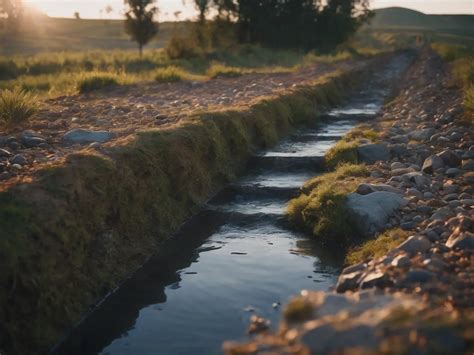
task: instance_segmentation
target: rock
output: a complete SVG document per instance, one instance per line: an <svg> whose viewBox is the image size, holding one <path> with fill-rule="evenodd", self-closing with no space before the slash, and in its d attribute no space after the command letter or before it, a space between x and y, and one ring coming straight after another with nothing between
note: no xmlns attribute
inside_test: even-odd
<svg viewBox="0 0 474 355"><path fill-rule="evenodd" d="M407 150L406 144L391 144L393 145L389 145L388 148L393 156L401 157L406 155L408 152L408 148Z"/></svg>
<svg viewBox="0 0 474 355"><path fill-rule="evenodd" d="M447 208L441 207L443 208L439 208L430 218L432 220L437 220L444 221L454 216L454 213L448 208Z"/></svg>
<svg viewBox="0 0 474 355"><path fill-rule="evenodd" d="M429 178L422 173L420 172L411 172L401 176L402 180L407 181L409 181L415 184L420 189L430 185L431 181L430 178Z"/></svg>
<svg viewBox="0 0 474 355"><path fill-rule="evenodd" d="M474 171L474 160L464 160L462 163L462 169L466 171Z"/></svg>
<svg viewBox="0 0 474 355"><path fill-rule="evenodd" d="M413 269L415 270L410 270L405 276L402 282L403 284L424 283L431 281L434 278L435 274L429 271L422 269Z"/></svg>
<svg viewBox="0 0 474 355"><path fill-rule="evenodd" d="M442 159L436 155L431 155L430 157L426 158L423 164L422 170L423 172L428 174L432 174L437 170L444 167L444 163Z"/></svg>
<svg viewBox="0 0 474 355"><path fill-rule="evenodd" d="M349 194L347 198L346 206L349 212L354 219L357 228L360 234L367 236L374 234L376 232L383 230L389 220L399 208L406 205L407 201L399 195L391 192L381 191L377 191L367 195L362 195L355 193Z"/></svg>
<svg viewBox="0 0 474 355"><path fill-rule="evenodd" d="M419 199L423 198L422 197L422 193L418 190L415 188L411 188L407 189L407 194L410 196L414 196L418 198Z"/></svg>
<svg viewBox="0 0 474 355"><path fill-rule="evenodd" d="M7 158L12 156L12 153L5 149L1 149L0 147L0 157L5 157Z"/></svg>
<svg viewBox="0 0 474 355"><path fill-rule="evenodd" d="M414 221L410 221L408 222L404 222L400 224L400 228L404 230L411 230L415 228L416 227L416 223Z"/></svg>
<svg viewBox="0 0 474 355"><path fill-rule="evenodd" d="M435 132L436 130L433 128L425 128L427 129L416 130L410 133L409 134L410 139L418 141L428 141Z"/></svg>
<svg viewBox="0 0 474 355"><path fill-rule="evenodd" d="M399 162L395 162L390 165L391 170L406 168L405 164Z"/></svg>
<svg viewBox="0 0 474 355"><path fill-rule="evenodd" d="M444 195L444 200L447 201L458 200L459 196L457 193L451 193L449 194L445 196Z"/></svg>
<svg viewBox="0 0 474 355"><path fill-rule="evenodd" d="M451 167L459 167L461 164L461 158L454 152L453 151L448 149L441 152L442 153L437 154L437 156L441 158L446 166Z"/></svg>
<svg viewBox="0 0 474 355"><path fill-rule="evenodd" d="M453 233L448 239L446 243L446 247L453 248L465 250L474 250L474 234L470 232L466 231L467 232L459 233Z"/></svg>
<svg viewBox="0 0 474 355"><path fill-rule="evenodd" d="M341 274L347 274L352 273L358 271L362 271L366 269L367 265L366 263L362 262L355 264L347 267L343 270Z"/></svg>
<svg viewBox="0 0 474 355"><path fill-rule="evenodd" d="M462 174L462 170L461 170L457 168L450 168L446 170L445 174L449 177L455 177L461 174Z"/></svg>
<svg viewBox="0 0 474 355"><path fill-rule="evenodd" d="M361 277L362 273L362 271L354 271L356 272L347 273L340 275L336 287L336 291L339 293L343 293L347 291L351 291L357 289L358 287L358 282Z"/></svg>
<svg viewBox="0 0 474 355"><path fill-rule="evenodd" d="M460 201L462 205L469 206L471 207L474 206L474 199L464 199Z"/></svg>
<svg viewBox="0 0 474 355"><path fill-rule="evenodd" d="M381 271L374 271L372 272L371 272L366 275L361 279L360 284L361 289L366 289L374 287L384 288L390 284L390 280L388 276L389 275L387 275Z"/></svg>
<svg viewBox="0 0 474 355"><path fill-rule="evenodd" d="M19 154L18 154L11 158L10 160L10 164L26 165L28 164L28 160L23 155Z"/></svg>
<svg viewBox="0 0 474 355"><path fill-rule="evenodd" d="M365 144L367 145L362 145L357 148L358 161L362 163L373 164L378 161L386 161L390 159L390 152L385 144Z"/></svg>
<svg viewBox="0 0 474 355"><path fill-rule="evenodd" d="M115 137L114 133L106 131L93 131L82 129L74 129L67 132L63 137L64 140L70 143L77 144L88 144L96 142L103 143L108 141Z"/></svg>
<svg viewBox="0 0 474 355"><path fill-rule="evenodd" d="M10 178L11 176L12 175L8 172L4 171L5 172L0 173L0 181L6 180Z"/></svg>
<svg viewBox="0 0 474 355"><path fill-rule="evenodd" d="M411 264L411 262L409 258L405 255L399 255L392 261L391 265L397 267L403 268L405 267L409 267Z"/></svg>
<svg viewBox="0 0 474 355"><path fill-rule="evenodd" d="M419 235L415 235L417 236L412 236L400 245L399 245L397 249L400 250L405 251L407 254L412 255L419 253L423 253L430 249L432 245L432 244L425 236Z"/></svg>
<svg viewBox="0 0 474 355"><path fill-rule="evenodd" d="M356 192L361 195L365 195L378 191L385 191L395 193L401 195L403 195L403 191L399 189L393 187L389 185L383 184L371 184L363 183L358 186Z"/></svg>
<svg viewBox="0 0 474 355"><path fill-rule="evenodd" d="M21 141L24 146L28 148L33 148L45 143L47 142L42 138L38 137L23 137Z"/></svg>

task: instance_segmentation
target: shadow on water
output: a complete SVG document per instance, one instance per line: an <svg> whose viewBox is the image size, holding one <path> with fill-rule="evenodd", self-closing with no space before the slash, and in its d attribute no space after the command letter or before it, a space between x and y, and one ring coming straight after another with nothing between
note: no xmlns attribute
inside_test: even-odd
<svg viewBox="0 0 474 355"><path fill-rule="evenodd" d="M385 89L408 63L407 57L399 56L381 74L369 83L371 90L362 90L354 95L350 103L327 114L328 120L317 127L310 127L296 132L271 150L259 154L250 162L248 174L239 181L230 185L208 203L207 209L184 225L179 234L160 248L163 252L156 255L92 312L53 353L72 355L105 354L157 354L176 355L217 354L221 352L221 343L227 339L242 339L251 314L258 314L270 320L274 326L278 324L281 314L278 304L283 304L302 289L326 290L334 285L344 255L332 255L311 240L288 227L284 214L288 200L295 195L305 180L321 172L323 155L335 141L362 120L375 116L389 91Z"/></svg>

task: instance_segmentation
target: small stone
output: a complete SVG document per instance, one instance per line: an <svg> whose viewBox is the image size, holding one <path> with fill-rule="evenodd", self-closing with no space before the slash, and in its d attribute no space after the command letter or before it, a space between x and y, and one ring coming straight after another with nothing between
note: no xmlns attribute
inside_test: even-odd
<svg viewBox="0 0 474 355"><path fill-rule="evenodd" d="M457 168L450 168L446 170L445 174L449 177L455 177L461 174L462 174L462 170L461 170Z"/></svg>
<svg viewBox="0 0 474 355"><path fill-rule="evenodd" d="M15 165L15 164L20 165L27 165L28 163L28 161L25 156L21 155L22 154L18 154L16 155L10 159L10 164Z"/></svg>
<svg viewBox="0 0 474 355"><path fill-rule="evenodd" d="M464 199L460 201L462 205L468 206L470 207L474 206L474 199Z"/></svg>
<svg viewBox="0 0 474 355"><path fill-rule="evenodd" d="M423 172L428 174L432 174L439 169L444 167L444 163L442 159L436 155L429 156L431 157L426 158L423 164L422 170Z"/></svg>
<svg viewBox="0 0 474 355"><path fill-rule="evenodd" d="M472 160L464 160L462 163L462 169L466 171L474 171L474 160L470 159Z"/></svg>
<svg viewBox="0 0 474 355"><path fill-rule="evenodd" d="M358 282L362 274L362 271L354 271L356 272L347 273L340 275L336 287L336 292L341 293L345 293L343 292L354 290L358 288Z"/></svg>
<svg viewBox="0 0 474 355"><path fill-rule="evenodd" d="M454 233L450 236L446 243L446 247L453 248L465 250L473 250L474 248L474 234L470 232L467 231L457 235Z"/></svg>
<svg viewBox="0 0 474 355"><path fill-rule="evenodd" d="M112 139L116 135L112 132L104 131L93 131L82 129L73 129L75 130L68 131L63 137L64 140L70 143L77 144L87 144L97 142L104 143Z"/></svg>
<svg viewBox="0 0 474 355"><path fill-rule="evenodd" d="M405 255L399 255L392 261L391 265L397 267L402 267L400 268L409 267L411 264L411 262L409 258Z"/></svg>
<svg viewBox="0 0 474 355"><path fill-rule="evenodd" d="M444 164L450 167L457 167L461 165L461 158L454 152L453 151L448 149L436 155L439 157L443 160Z"/></svg>
<svg viewBox="0 0 474 355"><path fill-rule="evenodd" d="M12 175L8 172L4 171L5 172L0 173L0 181L6 180L10 178L11 176Z"/></svg>
<svg viewBox="0 0 474 355"><path fill-rule="evenodd" d="M405 251L407 254L412 255L419 253L423 253L430 249L432 245L432 244L425 236L419 235L415 235L417 236L412 236L409 238L404 242L396 249L400 250Z"/></svg>
<svg viewBox="0 0 474 355"><path fill-rule="evenodd" d="M411 230L415 228L416 227L416 223L412 222L414 221L410 221L408 222L404 222L400 224L400 228L402 228L404 230Z"/></svg>
<svg viewBox="0 0 474 355"><path fill-rule="evenodd" d="M449 218L454 216L454 213L448 208L447 208L441 207L443 208L439 208L430 218L432 220L439 220L443 221L449 219Z"/></svg>
<svg viewBox="0 0 474 355"><path fill-rule="evenodd" d="M434 274L431 272L426 270L420 269L413 269L415 270L410 270L405 276L405 277L402 282L405 284L421 283L425 283L432 280L434 278Z"/></svg>
<svg viewBox="0 0 474 355"><path fill-rule="evenodd" d="M359 162L361 162L369 164L373 164L378 161L386 161L390 159L390 152L385 144L367 144L366 145L362 145L357 148L357 153Z"/></svg>
<svg viewBox="0 0 474 355"><path fill-rule="evenodd" d="M1 149L0 147L0 157L7 157L5 158L11 157L12 153L5 149Z"/></svg>
<svg viewBox="0 0 474 355"><path fill-rule="evenodd" d="M364 276L361 281L360 284L361 289L366 289L370 288L375 287L383 288L389 286L390 282L388 275L387 275L381 271L373 271Z"/></svg>

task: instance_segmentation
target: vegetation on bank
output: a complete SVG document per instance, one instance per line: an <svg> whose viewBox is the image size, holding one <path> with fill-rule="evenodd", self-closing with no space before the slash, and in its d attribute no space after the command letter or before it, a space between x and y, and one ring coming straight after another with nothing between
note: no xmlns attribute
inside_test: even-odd
<svg viewBox="0 0 474 355"><path fill-rule="evenodd" d="M409 237L409 233L399 228L395 228L386 231L380 234L373 239L364 242L360 245L351 249L347 254L345 260L345 264L351 265L371 259L381 257L399 245Z"/></svg>
<svg viewBox="0 0 474 355"><path fill-rule="evenodd" d="M346 247L354 243L354 238L356 238L350 216L345 206L346 197L350 193L355 191L359 183L363 182L363 178L369 176L369 171L365 165L347 164L342 164L337 167L335 171L327 173L309 180L304 186L300 196L290 201L287 210L288 217L291 223L297 226L309 230L313 235L316 238L324 244L331 244Z"/></svg>
<svg viewBox="0 0 474 355"><path fill-rule="evenodd" d="M189 216L196 212L207 198L235 176L244 166L253 149L273 145L293 127L316 118L319 110L339 101L345 92L355 85L365 73L360 70L347 73L333 73L313 82L312 86L298 89L290 93L263 101L249 108L196 114L182 124L163 129L142 131L129 140L108 149L109 158L92 151L84 151L41 171L29 184L0 192L0 248L2 252L0 282L0 319L9 320L0 325L0 349L25 354L44 351L57 340L64 330L79 320L91 304L101 298L141 264L160 243L174 233ZM57 267L64 263L66 257L69 267Z"/></svg>
<svg viewBox="0 0 474 355"><path fill-rule="evenodd" d="M474 49L466 45L442 43L434 43L432 47L440 56L450 64L453 74L459 85L459 86L463 88L464 98L465 117L468 122L474 122Z"/></svg>

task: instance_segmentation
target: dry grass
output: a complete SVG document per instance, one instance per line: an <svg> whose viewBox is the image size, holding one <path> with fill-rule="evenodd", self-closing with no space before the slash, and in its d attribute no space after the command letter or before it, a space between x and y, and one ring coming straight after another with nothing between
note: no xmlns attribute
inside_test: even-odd
<svg viewBox="0 0 474 355"><path fill-rule="evenodd" d="M4 126L9 127L21 124L27 122L32 115L38 110L38 104L35 97L25 91L18 89L14 89L12 90L3 90L0 94L0 118Z"/></svg>
<svg viewBox="0 0 474 355"><path fill-rule="evenodd" d="M409 233L399 228L395 228L387 231L379 235L374 239L367 241L361 245L349 251L345 259L345 263L349 265L356 264L369 259L381 257L396 247L408 238Z"/></svg>

